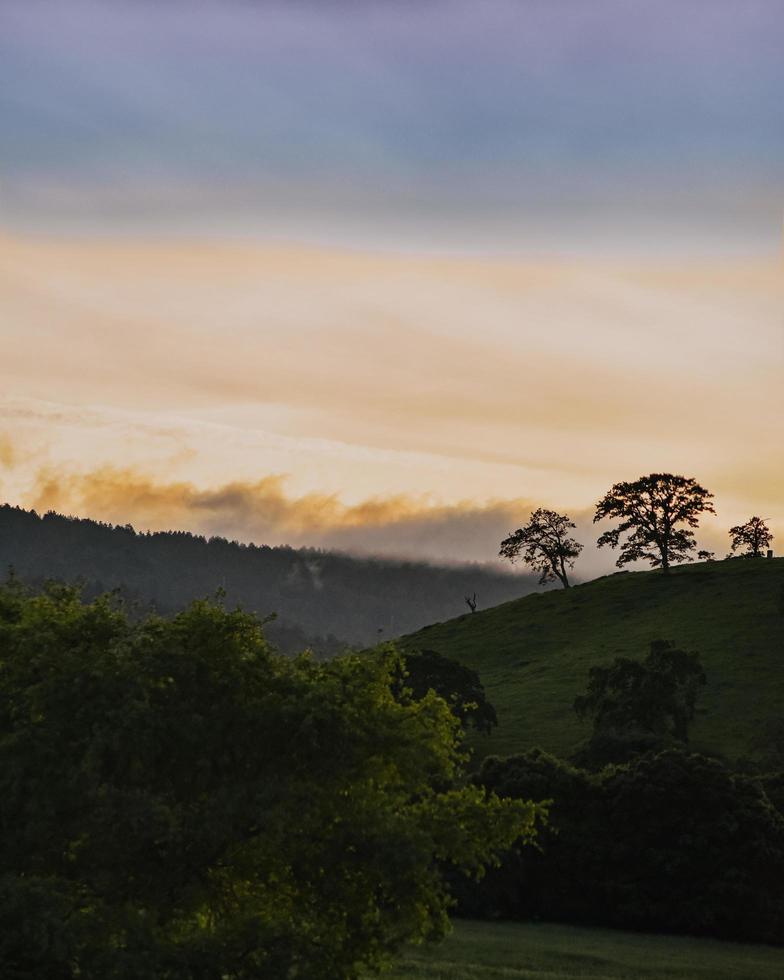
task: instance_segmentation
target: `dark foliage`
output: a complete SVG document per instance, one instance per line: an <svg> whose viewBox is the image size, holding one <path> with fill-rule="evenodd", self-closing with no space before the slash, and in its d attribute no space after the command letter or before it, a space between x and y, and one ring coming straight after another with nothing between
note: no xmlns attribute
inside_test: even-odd
<svg viewBox="0 0 784 980"><path fill-rule="evenodd" d="M326 663L277 655L268 647L255 617L200 601L169 620L152 617L134 624L107 598L85 605L65 586L32 597L16 582L0 589L0 977L4 980L252 980L258 977L354 980L409 940L443 934L448 900L438 862L476 872L500 850L533 832L536 809L519 801L502 801L462 782L458 726L443 701L433 695L403 706L389 690L396 655L338 657Z"/></svg>
<svg viewBox="0 0 784 980"><path fill-rule="evenodd" d="M595 925L689 933L773 943L784 943L784 818L767 797L764 781L729 771L714 760L673 749L593 774L575 768L539 750L505 760L488 758L476 778L479 784L501 795L551 800L549 826L538 835L539 848L511 854L475 888L459 890L464 914L521 918L536 917ZM770 791L780 794L779 782Z"/></svg>
<svg viewBox="0 0 784 980"><path fill-rule="evenodd" d="M514 532L501 542L499 555L512 561L521 556L524 563L540 574L539 584L544 585L557 579L565 589L569 587L568 570L574 568L574 562L584 546L569 536L569 531L577 527L568 517L541 507L532 513L528 523Z"/></svg>
<svg viewBox="0 0 784 980"><path fill-rule="evenodd" d="M772 771L777 770L784 770L784 717L777 715L764 721L760 724L751 740L750 748L756 761L755 768Z"/></svg>
<svg viewBox="0 0 784 980"><path fill-rule="evenodd" d="M779 812L784 817L784 771L777 772L769 773L757 777L762 788L773 805Z"/></svg>
<svg viewBox="0 0 784 980"><path fill-rule="evenodd" d="M393 689L397 698L405 701L411 698L418 700L426 696L431 690L445 700L464 728L471 727L488 735L498 723L496 711L487 699L478 674L462 664L431 650L405 652L401 662L401 669L396 677Z"/></svg>
<svg viewBox="0 0 784 980"><path fill-rule="evenodd" d="M583 760L599 767L612 762L623 762L634 756L666 745L669 740L688 743L688 728L694 717L697 695L707 681L697 654L680 650L667 641L654 640L644 661L637 661L626 658L616 658L609 666L597 666L590 669L587 693L576 698L574 708L579 717L591 719L593 726L592 736L582 756Z"/></svg>
<svg viewBox="0 0 784 980"><path fill-rule="evenodd" d="M0 570L13 566L20 578L31 583L51 579L84 583L87 597L117 588L142 611L175 612L193 600L224 590L228 604L238 604L265 617L274 612L280 617L266 628L269 638L284 652L297 652L310 644L319 654L332 655L348 645L366 646L460 614L465 596L479 590L488 606L510 600L536 588L532 577L505 573L480 566L441 567L419 562L385 561L307 549L247 545L217 537L207 538L184 532L139 533L130 528L65 517L50 512L42 516L6 505L0 507Z"/></svg>
<svg viewBox="0 0 784 980"><path fill-rule="evenodd" d="M729 533L731 541L730 553L729 557L737 554L743 557L761 557L770 546L773 540L773 535L764 520L756 516L752 516L747 523L730 528Z"/></svg>
<svg viewBox="0 0 784 980"><path fill-rule="evenodd" d="M691 560L696 543L692 529L698 527L700 515L705 512L715 513L711 500L713 495L693 479L666 473L654 473L631 482L617 482L597 504L593 523L608 518L622 520L618 526L601 534L597 541L598 546L622 547L615 565L621 567L627 563L644 560L666 572L672 563ZM625 540L620 541L623 534L628 534Z"/></svg>

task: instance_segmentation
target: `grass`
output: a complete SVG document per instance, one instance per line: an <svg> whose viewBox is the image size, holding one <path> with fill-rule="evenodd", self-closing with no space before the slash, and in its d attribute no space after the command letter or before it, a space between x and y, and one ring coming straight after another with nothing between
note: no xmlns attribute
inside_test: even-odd
<svg viewBox="0 0 784 980"><path fill-rule="evenodd" d="M708 678L692 729L693 749L721 754L732 760L751 753L753 737L765 721L779 715L784 696L784 558L711 562L681 567L666 576L659 572L619 573L568 589L534 594L499 606L428 627L399 641L403 646L432 649L462 661L479 672L487 694L498 712L499 726L491 736L475 739L476 755L515 753L535 745L565 756L589 733L587 723L580 723L572 710L573 699L585 689L588 669L622 655L642 658L653 638L669 639L685 649L699 651Z"/></svg>
<svg viewBox="0 0 784 980"><path fill-rule="evenodd" d="M396 968L384 976L389 980L573 980L579 978L594 980L761 980L779 980L784 974L784 949L683 937L652 935L549 924L515 923L485 923L464 921L456 923L454 932L443 943L412 948Z"/></svg>

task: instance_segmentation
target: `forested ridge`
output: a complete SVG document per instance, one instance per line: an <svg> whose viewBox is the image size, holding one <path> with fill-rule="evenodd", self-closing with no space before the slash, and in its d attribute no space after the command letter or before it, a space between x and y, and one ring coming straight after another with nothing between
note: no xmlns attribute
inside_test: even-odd
<svg viewBox="0 0 784 980"><path fill-rule="evenodd" d="M6 504L0 506L0 569L12 568L22 580L35 583L51 579L84 583L87 597L115 589L144 608L170 614L194 599L225 590L227 605L238 604L263 616L275 613L278 619L268 627L268 636L282 649L292 653L310 644L320 652L333 653L346 643L366 645L468 612L464 597L476 593L482 609L535 590L534 576L508 573L479 565L441 566L420 562L365 558L335 552L251 544L179 531L149 532L49 512L43 515Z"/></svg>

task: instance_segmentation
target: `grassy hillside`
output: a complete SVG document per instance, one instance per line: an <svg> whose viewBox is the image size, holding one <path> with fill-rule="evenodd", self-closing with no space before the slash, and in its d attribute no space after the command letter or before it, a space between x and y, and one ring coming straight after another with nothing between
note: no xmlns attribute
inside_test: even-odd
<svg viewBox="0 0 784 980"><path fill-rule="evenodd" d="M588 980L747 980L773 980L782 976L784 955L781 950L768 947L681 937L659 936L547 924L456 922L454 933L442 944L414 948L387 977L391 980L513 980Z"/></svg>
<svg viewBox="0 0 784 980"><path fill-rule="evenodd" d="M622 655L643 657L652 638L662 638L699 652L709 680L698 702L698 713L692 731L692 745L696 750L718 751L734 759L749 752L750 741L761 723L781 714L784 701L784 558L711 562L677 568L668 576L655 572L618 573L573 588L532 595L428 627L400 640L405 647L428 648L458 659L478 671L499 717L499 729L477 742L478 754L509 754L537 744L558 754L567 754L588 732L588 724L577 721L571 702L585 687L588 668Z"/></svg>

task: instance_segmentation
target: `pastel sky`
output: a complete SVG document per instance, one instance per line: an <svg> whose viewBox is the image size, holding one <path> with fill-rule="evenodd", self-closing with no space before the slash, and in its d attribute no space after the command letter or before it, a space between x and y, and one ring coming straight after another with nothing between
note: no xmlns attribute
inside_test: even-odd
<svg viewBox="0 0 784 980"><path fill-rule="evenodd" d="M641 3L629 0L307 2L0 0L0 498L149 527L184 527L231 536L447 559L491 560L500 540L536 503L570 509L588 543L591 506L612 482L662 468L696 476L717 494L718 517L705 526L704 541L723 553L725 527L758 512L784 537L782 425L784 365L784 57L784 7L776 0ZM610 567L612 559L589 557L590 572Z"/></svg>

